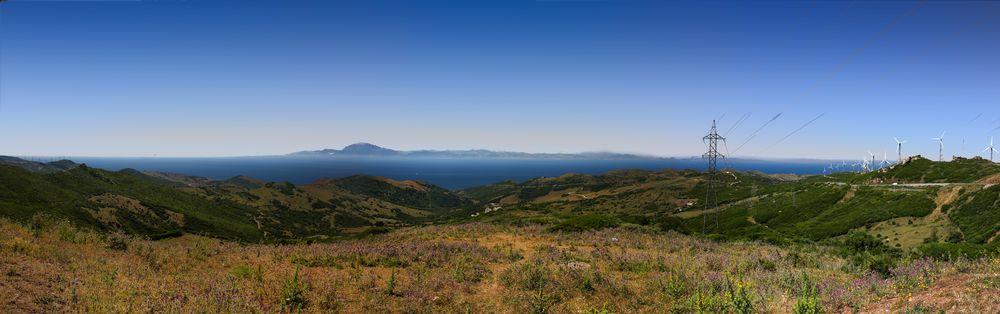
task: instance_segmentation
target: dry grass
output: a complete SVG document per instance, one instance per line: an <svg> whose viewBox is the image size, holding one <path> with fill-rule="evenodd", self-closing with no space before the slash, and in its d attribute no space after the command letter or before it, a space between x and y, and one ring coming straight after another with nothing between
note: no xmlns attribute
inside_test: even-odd
<svg viewBox="0 0 1000 314"><path fill-rule="evenodd" d="M816 287L820 304L830 312L872 309L905 310L913 307L912 298L943 310L958 306L990 310L988 299L940 300L950 295L931 292L928 287L959 285L953 291L977 291L981 294L997 295L996 273L1000 266L996 260L942 262L919 260L902 263L888 279L859 270L824 246L780 247L758 243L735 242L719 243L674 233L662 233L632 227L571 234L548 233L541 227L514 227L480 224L410 228L384 235L327 244L295 245L247 245L188 235L163 241L141 240L118 234L99 235L58 222L34 229L0 220L0 313L32 312L175 312L266 313L280 312L413 313L578 313L601 309L612 313L715 312L734 312L747 307L758 312L791 312L797 301L807 298L805 287Z"/></svg>

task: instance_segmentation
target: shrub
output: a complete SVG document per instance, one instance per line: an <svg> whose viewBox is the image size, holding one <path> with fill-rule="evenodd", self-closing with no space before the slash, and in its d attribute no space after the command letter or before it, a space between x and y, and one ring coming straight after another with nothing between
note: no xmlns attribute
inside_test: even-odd
<svg viewBox="0 0 1000 314"><path fill-rule="evenodd" d="M801 290L797 298L793 309L793 313L798 314L821 314L824 312L820 304L818 293L816 286L807 275L803 275L802 280L802 285Z"/></svg>
<svg viewBox="0 0 1000 314"><path fill-rule="evenodd" d="M392 268L390 277L389 278L387 284L386 292L390 295L394 295L395 294L396 278L396 268Z"/></svg>
<svg viewBox="0 0 1000 314"><path fill-rule="evenodd" d="M491 271L481 262L469 257L464 257L456 260L450 268L450 272L454 280L458 282L479 282L483 279L491 275Z"/></svg>
<svg viewBox="0 0 1000 314"><path fill-rule="evenodd" d="M282 298L279 303L282 309L293 311L304 309L308 302L306 297L306 293L309 288L308 284L300 280L299 275L299 270L297 267L292 278L286 279L284 282L282 292Z"/></svg>
<svg viewBox="0 0 1000 314"><path fill-rule="evenodd" d="M729 305L735 313L747 314L750 313L755 313L750 293L750 285L743 279L741 274L735 281L730 278L727 292L727 296L729 299Z"/></svg>
<svg viewBox="0 0 1000 314"><path fill-rule="evenodd" d="M592 308L588 309L583 312L583 314L611 314L613 313L609 310L608 310L606 305L601 308L602 309Z"/></svg>
<svg viewBox="0 0 1000 314"><path fill-rule="evenodd" d="M500 274L500 283L509 289L517 289L529 292L526 296L528 300L522 300L523 304L529 306L528 310L532 313L547 313L549 309L559 301L559 297L548 290L553 286L553 275L551 270L545 266L543 261L539 260L533 260L509 268Z"/></svg>
<svg viewBox="0 0 1000 314"><path fill-rule="evenodd" d="M962 241L963 237L962 233L958 231L951 231L945 240L946 242L951 243L958 243Z"/></svg>
<svg viewBox="0 0 1000 314"><path fill-rule="evenodd" d="M844 243L848 250L855 254L864 252L883 251L888 248L882 241L866 233L858 231L851 231L848 235Z"/></svg>
<svg viewBox="0 0 1000 314"><path fill-rule="evenodd" d="M546 288L550 283L552 279L552 271L545 266L543 261L539 260L532 260L509 268L502 273L499 278L502 285L508 288L512 288L532 291Z"/></svg>
<svg viewBox="0 0 1000 314"><path fill-rule="evenodd" d="M106 247L109 249L119 251L124 251L128 249L128 242L130 237L123 233L119 232L115 232L107 235L106 240Z"/></svg>
<svg viewBox="0 0 1000 314"><path fill-rule="evenodd" d="M674 308L671 312L680 313L720 313L725 312L725 304L715 295L709 290L699 288L695 293L691 295L681 307Z"/></svg>
<svg viewBox="0 0 1000 314"><path fill-rule="evenodd" d="M367 228L363 231L362 231L361 235L366 236L370 235L385 234L391 232L391 229L387 227L381 226L375 226Z"/></svg>
<svg viewBox="0 0 1000 314"><path fill-rule="evenodd" d="M259 265L256 269L249 267L245 265L238 265L229 270L229 274L235 278L244 279L251 279L257 281L262 281L263 277L263 272Z"/></svg>
<svg viewBox="0 0 1000 314"><path fill-rule="evenodd" d="M777 268L777 266L774 261L767 259L760 259L759 258L758 263L762 270L769 272L774 272Z"/></svg>
<svg viewBox="0 0 1000 314"><path fill-rule="evenodd" d="M866 260L867 269L880 275L884 278L888 278L891 274L891 270L896 266L896 260L890 256L883 254L875 255L868 258Z"/></svg>
<svg viewBox="0 0 1000 314"><path fill-rule="evenodd" d="M680 275L671 273L667 278L666 282L661 282L663 292L670 296L675 298L682 296L687 293L687 281Z"/></svg>
<svg viewBox="0 0 1000 314"><path fill-rule="evenodd" d="M1000 254L1000 245L996 244L991 244L953 243L928 243L918 247L917 250L921 255L930 257L941 260L952 260L961 257L972 259L976 259L984 257L993 257Z"/></svg>

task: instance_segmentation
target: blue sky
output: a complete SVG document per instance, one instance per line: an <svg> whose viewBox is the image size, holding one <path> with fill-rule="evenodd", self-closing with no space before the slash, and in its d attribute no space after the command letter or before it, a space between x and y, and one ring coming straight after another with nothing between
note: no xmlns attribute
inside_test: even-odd
<svg viewBox="0 0 1000 314"><path fill-rule="evenodd" d="M929 139L946 130L946 155L979 153L1000 124L1000 2L820 1L749 2L695 1L54 1L10 0L0 6L0 154L80 156L210 156L278 154L307 149L338 148L360 140L398 149L487 149L541 152L619 151L669 156L699 155L705 147L700 139L715 118L724 132L748 112L747 120L728 135L731 151L774 115L783 114L733 155L765 157L859 158L868 151L893 153L893 135L908 140L903 153L937 156L937 145ZM783 141L777 141L821 113L820 119Z"/></svg>

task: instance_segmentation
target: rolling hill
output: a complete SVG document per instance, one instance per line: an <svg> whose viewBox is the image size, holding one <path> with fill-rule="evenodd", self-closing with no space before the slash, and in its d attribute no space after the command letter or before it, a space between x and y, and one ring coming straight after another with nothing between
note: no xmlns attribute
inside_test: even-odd
<svg viewBox="0 0 1000 314"><path fill-rule="evenodd" d="M706 174L691 170L617 170L598 175L574 174L537 178L521 182L507 181L453 192L424 182L361 175L321 179L303 186L285 182L268 182L240 175L220 182L188 175L127 170L112 172L61 161L60 166L9 159L0 168L0 203L3 215L25 222L42 213L103 230L122 230L155 238L191 233L248 241L322 240L362 232L373 226L396 227L467 220L521 224L540 224L572 230L611 226L624 223L645 224L692 234L707 232L723 238L768 240L772 242L837 240L853 232L864 232L891 246L909 248L937 242L991 244L1000 230L1000 191L994 184L1000 173L1000 166L981 159L957 159L951 162L934 162L918 156L898 165L871 173L840 173L824 176L795 177L726 170L719 174L717 207L705 206Z"/></svg>
<svg viewBox="0 0 1000 314"><path fill-rule="evenodd" d="M428 223L458 215L465 215L475 209L477 202L433 185L411 181L397 181L378 177L358 176L336 179L323 179L308 185L298 186L285 182L264 182L250 177L236 177L221 182L192 176L131 170L109 171L78 165L64 169L52 165L8 158L0 166L0 215L21 221L30 221L46 217L70 220L76 224L102 230L118 230L154 238L172 237L185 233L201 234L219 238L253 242L304 239L319 240L361 232L372 226L399 226Z"/></svg>
<svg viewBox="0 0 1000 314"><path fill-rule="evenodd" d="M461 195L502 206L504 211L485 214L475 219L490 221L538 222L552 224L573 224L586 215L592 225L607 226L623 223L653 224L691 234L706 232L723 238L744 239L759 239L778 242L791 241L817 241L840 238L854 231L867 233L891 246L909 248L935 242L965 242L977 244L992 243L1000 229L1000 188L992 184L1000 171L1000 166L981 159L957 159L951 162L935 162L917 156L899 165L871 173L837 173L830 176L793 177L726 171L719 175L718 207L706 211L704 201L707 192L705 174L694 171L615 171L596 176L575 174L535 179L520 183L506 182L460 190ZM605 223L592 224L595 219Z"/></svg>

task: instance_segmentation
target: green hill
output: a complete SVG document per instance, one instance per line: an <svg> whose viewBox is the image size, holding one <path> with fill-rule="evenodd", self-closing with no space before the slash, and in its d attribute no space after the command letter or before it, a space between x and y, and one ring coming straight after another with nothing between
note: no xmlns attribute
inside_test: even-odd
<svg viewBox="0 0 1000 314"><path fill-rule="evenodd" d="M3 209L2 214L20 220L32 219L37 213L66 218L81 225L90 225L103 229L121 229L131 233L156 237L182 232L203 233L218 237L254 241L262 239L264 230L258 230L252 219L252 209L229 202L215 201L184 192L162 182L158 179L128 170L114 172L91 168L83 165L67 171L48 173L33 173L18 167L0 165L0 205Z"/></svg>
<svg viewBox="0 0 1000 314"><path fill-rule="evenodd" d="M1000 165L979 157L969 158L958 157L949 162L937 162L916 155L899 165L888 168L882 171L873 172L862 177L871 180L877 180L881 182L916 183L971 183L989 176L1000 173Z"/></svg>
<svg viewBox="0 0 1000 314"><path fill-rule="evenodd" d="M361 232L375 225L400 226L432 222L460 215L464 216L478 206L475 201L430 184L362 176L322 180L301 187L290 183L265 182L247 177L237 177L223 182L178 174L144 173L135 170L107 171L82 165L63 170L53 170L42 164L20 160L0 165L0 215L21 221L31 221L43 217L66 219L78 225L103 230L120 230L133 234L159 238L189 233L254 242L309 238L318 240Z"/></svg>
<svg viewBox="0 0 1000 314"><path fill-rule="evenodd" d="M789 179L757 173L724 171L718 175L717 206L706 210L707 180L705 174L693 171L617 171L595 176L571 174L558 177L533 179L521 183L505 182L462 190L461 194L502 205L504 210L473 218L481 221L552 224L557 230L575 230L601 228L628 223L653 225L692 234L705 232L724 238L778 241L816 241L840 238L854 231L867 233L891 246L914 247L933 242L989 243L1000 230L1000 189L994 185L1000 166L980 158L960 159L950 162L934 162L916 156L905 163L884 170L864 174L845 173Z"/></svg>
<svg viewBox="0 0 1000 314"><path fill-rule="evenodd" d="M949 216L959 227L963 233L966 241L974 243L980 243L991 242L1000 229L1000 185L993 185L987 188L971 187L950 207Z"/></svg>
<svg viewBox="0 0 1000 314"><path fill-rule="evenodd" d="M467 220L520 224L543 224L554 230L585 230L627 224L647 225L692 234L706 232L722 238L786 241L817 241L840 238L856 230L870 235L891 246L907 248L935 242L991 243L1000 230L1000 187L995 186L999 166L978 158L935 163L917 156L900 165L867 174L848 173L794 178L725 170L717 175L716 206L706 206L707 176L694 170L619 170L597 175L575 174L537 178L521 182L507 181L453 192L427 183L361 175L322 179L303 185L281 182L267 182L242 176L219 182L180 174L144 173L135 170L107 171L69 163L60 171L52 165L7 159L7 165L0 168L0 215L27 222L42 214L59 217L102 230L120 230L155 238L191 233L248 241L322 240L364 232L374 226L396 227Z"/></svg>
<svg viewBox="0 0 1000 314"><path fill-rule="evenodd" d="M325 179L317 181L314 185L332 185L354 194L382 200L395 204L412 208L422 209L434 212L446 211L450 209L468 208L476 205L472 200L455 194L445 189L427 183L415 181L399 181L386 178L361 175L355 175L337 179Z"/></svg>

